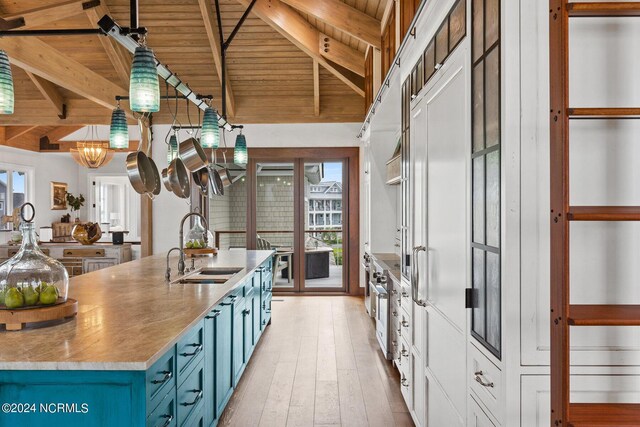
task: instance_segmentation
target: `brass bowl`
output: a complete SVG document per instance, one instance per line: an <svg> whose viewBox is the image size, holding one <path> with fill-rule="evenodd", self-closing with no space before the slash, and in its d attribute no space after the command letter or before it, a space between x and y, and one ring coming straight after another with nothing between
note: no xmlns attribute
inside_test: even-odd
<svg viewBox="0 0 640 427"><path fill-rule="evenodd" d="M102 231L97 223L88 222L86 223L81 223L75 225L72 231L72 238L83 245L91 245L96 242L100 239L102 235Z"/></svg>

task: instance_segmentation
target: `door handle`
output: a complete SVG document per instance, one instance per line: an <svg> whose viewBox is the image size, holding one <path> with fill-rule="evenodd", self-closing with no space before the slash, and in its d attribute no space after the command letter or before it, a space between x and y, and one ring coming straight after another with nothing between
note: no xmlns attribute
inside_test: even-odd
<svg viewBox="0 0 640 427"><path fill-rule="evenodd" d="M411 263L412 281L412 299L417 305L422 307L426 307L426 303L422 300L418 300L418 292L420 276L419 272L419 268L417 260L418 254L422 251L426 252L427 248L421 245L413 248L412 252L413 258L413 262Z"/></svg>
<svg viewBox="0 0 640 427"><path fill-rule="evenodd" d="M477 382L484 387L489 388L493 388L495 383L491 382L486 382L482 379L484 378L483 371L478 371L474 373L475 377L475 381Z"/></svg>

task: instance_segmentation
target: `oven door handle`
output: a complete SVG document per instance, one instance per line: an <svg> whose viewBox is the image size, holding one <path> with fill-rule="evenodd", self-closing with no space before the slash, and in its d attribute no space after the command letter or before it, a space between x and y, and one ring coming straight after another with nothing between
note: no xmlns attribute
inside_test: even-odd
<svg viewBox="0 0 640 427"><path fill-rule="evenodd" d="M422 307L426 307L426 303L423 301L418 299L418 293L420 277L418 259L419 252L425 251L427 250L425 246L417 246L413 248L412 253L413 257L411 265L411 273L412 298L415 304Z"/></svg>

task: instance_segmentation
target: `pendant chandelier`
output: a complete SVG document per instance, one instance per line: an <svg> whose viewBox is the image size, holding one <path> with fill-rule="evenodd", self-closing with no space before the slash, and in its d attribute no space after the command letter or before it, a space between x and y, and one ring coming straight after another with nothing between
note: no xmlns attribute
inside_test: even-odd
<svg viewBox="0 0 640 427"><path fill-rule="evenodd" d="M110 132L109 147L113 149L127 149L129 146L129 135L127 121L124 111L120 107L119 102L117 108L113 110L111 121Z"/></svg>
<svg viewBox="0 0 640 427"><path fill-rule="evenodd" d="M201 134L200 142L202 147L209 149L217 149L219 146L219 130L218 119L217 114L213 108L207 107L204 112Z"/></svg>
<svg viewBox="0 0 640 427"><path fill-rule="evenodd" d="M6 51L0 50L0 114L14 114L14 90L13 81L10 63Z"/></svg>
<svg viewBox="0 0 640 427"><path fill-rule="evenodd" d="M69 149L72 157L79 165L91 169L97 169L106 165L112 160L114 154L113 150L109 148L109 143L97 141L97 126L90 126L87 130L87 136L83 142L76 142L76 148Z"/></svg>
<svg viewBox="0 0 640 427"><path fill-rule="evenodd" d="M246 138L242 133L242 128L239 134L236 139L234 150L234 163L240 165L245 165L248 161L248 155L246 142Z"/></svg>
<svg viewBox="0 0 640 427"><path fill-rule="evenodd" d="M158 112L160 109L160 94L158 76L155 57L151 49L143 45L136 47L133 60L130 78L130 87L129 91L130 101L130 109L135 112L143 113Z"/></svg>

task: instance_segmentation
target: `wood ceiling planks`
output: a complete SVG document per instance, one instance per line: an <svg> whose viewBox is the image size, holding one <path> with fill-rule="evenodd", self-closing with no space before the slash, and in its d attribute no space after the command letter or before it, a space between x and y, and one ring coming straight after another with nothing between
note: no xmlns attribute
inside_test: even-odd
<svg viewBox="0 0 640 427"><path fill-rule="evenodd" d="M315 91L313 59L255 14L251 12L228 51L227 70L237 105L233 123L338 122L360 122L364 116L361 97L320 64L318 71L317 96ZM214 106L220 106L220 82L198 0L146 0L140 3L139 22L148 28L148 45L153 48L159 60L166 64L198 93L214 95ZM93 104L74 92L59 87L60 95L69 105L84 111L70 111L66 121L59 119L54 108L46 103L42 95L22 70L13 66L16 88L16 114L12 117L0 117L0 125L6 124L26 126L32 124L51 126L108 123L110 118L109 109ZM73 61L78 62L102 77L126 89L123 70L114 68L113 55L108 55L99 36L78 37L47 37L44 41ZM322 33L358 52L365 52L367 44L312 17L296 11L312 26ZM21 11L65 3L65 0L0 0L0 16L19 15ZM227 38L246 9L238 0L220 0L223 32ZM89 14L82 13L37 28L80 28L95 27L95 20L99 13ZM342 0L348 5L378 20L382 18L386 0ZM103 5L120 24L129 26L129 0L102 0ZM155 115L155 123L172 122L172 117L164 101L162 111ZM181 102L178 115L185 116L185 107ZM197 113L192 109L192 119L197 120Z"/></svg>

